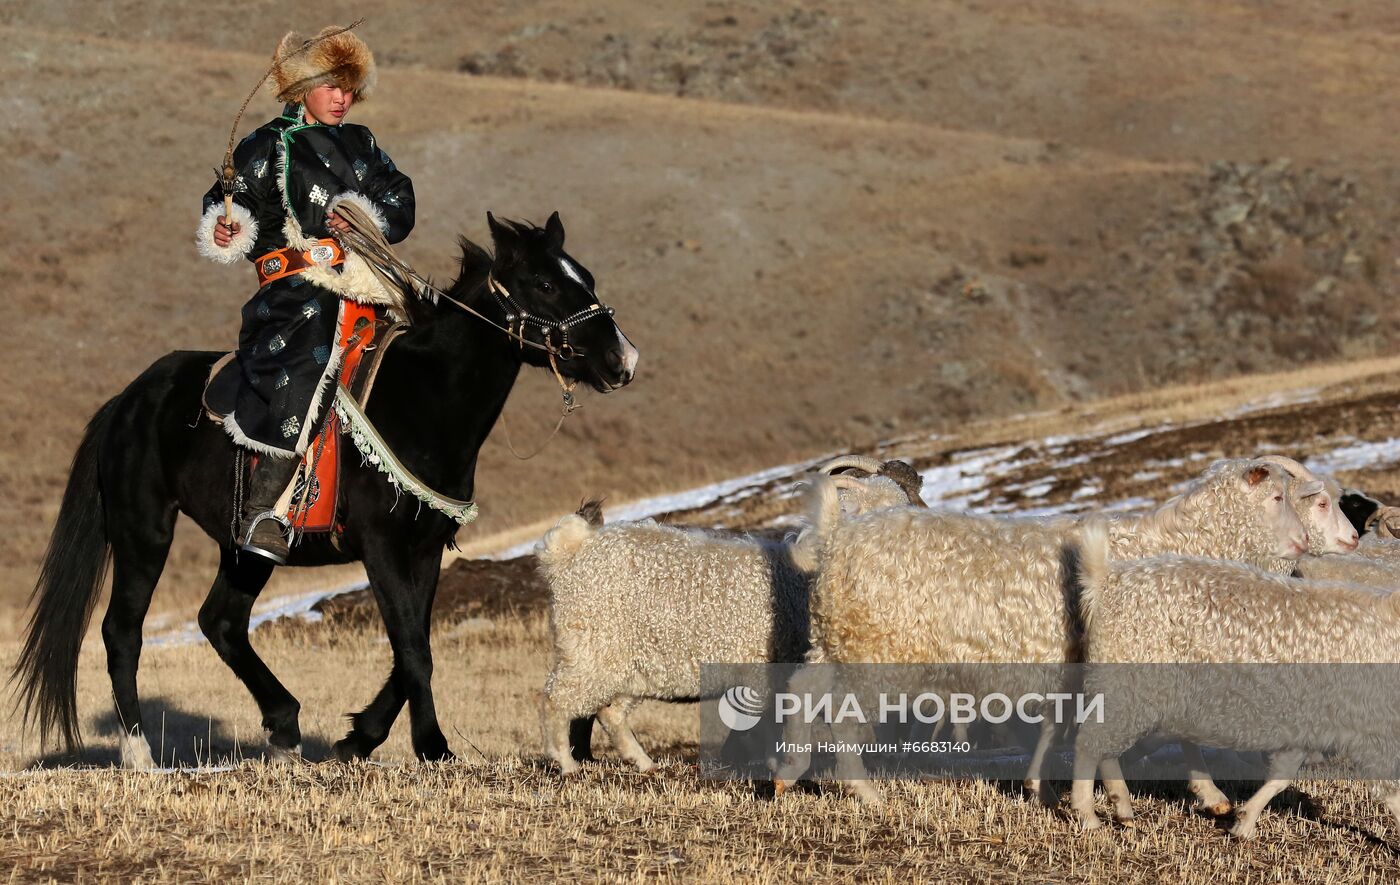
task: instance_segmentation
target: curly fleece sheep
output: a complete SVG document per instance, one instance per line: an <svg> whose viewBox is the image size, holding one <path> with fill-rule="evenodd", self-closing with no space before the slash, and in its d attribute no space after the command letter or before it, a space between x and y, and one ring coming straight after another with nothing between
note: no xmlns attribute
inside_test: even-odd
<svg viewBox="0 0 1400 885"><path fill-rule="evenodd" d="M819 481L813 489L813 526L805 541L818 568L811 601L813 663L993 663L1056 664L1080 661L1082 634L1077 609L1077 524L1071 520L1006 519L903 509L870 513L854 519L836 519L831 486ZM1114 558L1132 558L1170 552L1237 559L1286 574L1306 548L1307 536L1287 500L1291 478L1279 465L1263 461L1238 459L1217 461L1183 493L1143 516L1118 518L1107 526ZM863 799L879 800L857 757L838 757L839 774ZM782 759L774 776L780 791L808 769L810 758L797 752ZM1037 791L1040 765L1054 732L1046 727L1033 756L1027 785ZM997 686L998 690L1042 693L1058 690L1060 685ZM794 675L793 690L803 684L804 672Z"/></svg>
<svg viewBox="0 0 1400 885"><path fill-rule="evenodd" d="M811 577L788 543L700 529L665 526L649 520L603 527L598 506L587 506L565 518L545 536L536 554L551 589L550 621L554 640L552 667L544 691L543 727L546 750L566 774L578 769L570 744L570 723L597 714L621 755L645 772L655 766L627 724L628 714L641 699L694 700L701 696L700 663L798 663L809 647L808 597ZM900 462L840 459L823 467L826 471L855 467L873 476L832 476L850 513L921 503Z"/></svg>
<svg viewBox="0 0 1400 885"><path fill-rule="evenodd" d="M1289 782L1310 752L1335 752L1364 766L1364 771L1392 773L1400 753L1400 695L1392 668L1360 678L1351 670L1325 666L1282 668L1219 667L1197 670L1192 680L1154 668L1093 667L1097 664L1400 664L1400 595L1338 582L1309 581L1270 573L1246 564L1172 556L1110 562L1108 531L1096 523L1083 529L1082 598L1087 628L1085 693L1132 699L1132 703L1114 705L1114 716L1082 723L1076 739L1072 806L1086 830L1102 826L1093 808L1094 770L1099 767L1119 820L1131 820L1132 808L1117 756L1148 732L1168 733L1206 744L1271 754L1269 780L1239 810L1232 834L1245 839L1253 835L1260 812ZM1400 823L1400 790L1393 781L1386 786L1385 803Z"/></svg>

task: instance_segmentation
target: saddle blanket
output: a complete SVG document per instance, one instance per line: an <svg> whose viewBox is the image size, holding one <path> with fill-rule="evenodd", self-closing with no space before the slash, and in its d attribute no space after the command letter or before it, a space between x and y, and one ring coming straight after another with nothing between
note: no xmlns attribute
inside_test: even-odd
<svg viewBox="0 0 1400 885"><path fill-rule="evenodd" d="M341 423L332 404L334 387L326 398L324 425L321 430L310 442L294 480L286 516L297 533L322 533L337 530L338 492L341 456ZM343 351L338 382L351 392L362 407L367 404L380 361L389 344L406 327L401 323L391 322L382 316L383 308L342 299L341 319L336 333ZM213 365L209 375L211 382L237 354L228 353ZM210 408L206 397L206 410L213 421L220 422L223 416ZM258 455L249 455L250 469L255 467Z"/></svg>

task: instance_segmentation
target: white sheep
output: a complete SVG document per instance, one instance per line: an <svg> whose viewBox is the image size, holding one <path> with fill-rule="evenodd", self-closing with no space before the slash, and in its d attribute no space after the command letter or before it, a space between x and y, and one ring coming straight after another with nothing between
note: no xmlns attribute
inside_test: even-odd
<svg viewBox="0 0 1400 885"><path fill-rule="evenodd" d="M1076 740L1072 806L1086 830L1102 826L1093 808L1094 771L1101 772L1118 820L1132 820L1132 807L1117 756L1147 732L1169 733L1205 744L1271 754L1269 780L1239 809L1233 835L1251 838L1260 812L1289 782L1310 753L1336 753L1352 759L1371 775L1384 771L1390 777L1400 752L1400 698L1386 668L1362 678L1338 667L1253 668L1246 666L1196 668L1192 678L1156 667L1129 668L1098 665L1179 663L1197 665L1400 663L1400 596L1340 582L1310 581L1271 573L1246 564L1173 556L1117 561L1111 556L1109 532L1099 523L1084 528L1081 546L1082 601L1087 625L1085 695L1103 692L1113 715L1081 723ZM1400 823L1400 791L1393 782L1384 801Z"/></svg>
<svg viewBox="0 0 1400 885"><path fill-rule="evenodd" d="M1276 455L1267 455L1258 460L1278 465L1296 481L1289 484L1288 501L1305 528L1308 538L1308 553L1299 559L1295 567L1295 573L1304 568L1305 561L1325 555L1346 554L1356 549L1358 542L1357 531L1339 506L1343 491L1334 478L1317 475L1296 460ZM1190 741L1180 741L1183 761L1189 773L1189 787L1196 797L1196 809L1214 816L1221 816L1231 811L1231 803L1210 776L1198 747Z"/></svg>
<svg viewBox="0 0 1400 885"><path fill-rule="evenodd" d="M588 505L563 519L543 539L536 553L551 592L552 666L544 691L543 727L546 750L566 774L578 770L570 745L570 722L597 714L621 755L644 772L656 767L627 724L630 711L643 699L682 701L701 698L700 663L798 663L809 647L808 599L811 575L794 558L792 544L739 534L662 525L649 520L602 527L600 508ZM873 474L865 477L835 476L827 480L842 491L845 506L854 514L872 508L919 505L916 488L893 477L900 468L866 459L838 459L822 468L827 472L854 467ZM586 730L574 740L586 747Z"/></svg>
<svg viewBox="0 0 1400 885"><path fill-rule="evenodd" d="M1003 663L1056 665L1081 660L1081 631L1077 605L1077 524L1071 519L1022 519L961 515L909 509L874 512L853 519L837 519L833 488L819 480L812 491L812 527L800 543L818 568L811 601L812 663ZM1289 503L1290 477L1278 464L1252 459L1216 461L1183 493L1143 516L1121 517L1109 523L1113 557L1132 558L1170 552L1238 559L1286 574L1309 541ZM874 787L866 781L858 756L838 756L838 776L865 800L879 801ZM809 754L794 751L781 759L773 777L779 794L809 767ZM1054 733L1048 716L1031 760L1026 786L1039 793L1039 772ZM997 690L1047 693L1060 686L1027 684ZM798 670L794 685L815 679ZM788 745L810 744L795 733ZM1028 678L1036 677L1035 667L1023 669Z"/></svg>

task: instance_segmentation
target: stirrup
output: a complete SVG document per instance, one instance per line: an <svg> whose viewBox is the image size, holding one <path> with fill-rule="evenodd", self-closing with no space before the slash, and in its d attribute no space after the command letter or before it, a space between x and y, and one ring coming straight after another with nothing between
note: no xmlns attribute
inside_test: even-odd
<svg viewBox="0 0 1400 885"><path fill-rule="evenodd" d="M289 537L291 529L290 520L269 510L252 517L244 538L240 546L241 550L264 557L279 565L285 565L290 551ZM278 526L276 539L268 538L260 538L255 541L254 536L262 523L270 520Z"/></svg>

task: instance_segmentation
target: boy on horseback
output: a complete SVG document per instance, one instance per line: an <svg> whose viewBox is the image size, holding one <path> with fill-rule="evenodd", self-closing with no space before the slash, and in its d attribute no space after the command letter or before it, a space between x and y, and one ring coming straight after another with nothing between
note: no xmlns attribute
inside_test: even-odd
<svg viewBox="0 0 1400 885"><path fill-rule="evenodd" d="M343 122L353 105L368 96L376 80L373 57L365 43L350 32L328 27L310 41L290 32L279 42L272 73L283 112L242 140L232 155L236 174L231 217L225 217L222 185L218 182L206 193L196 239L200 253L225 265L246 259L254 263L260 288L244 306L237 353L211 380L205 400L235 442L258 455L240 513L239 542L243 549L284 564L289 553L284 496L333 396L341 361L338 322L342 299L388 307L396 301L359 256L343 251L332 235L350 228L335 210L349 202L369 213L391 244L404 240L414 225L415 200L411 180L398 170L367 128Z"/></svg>

